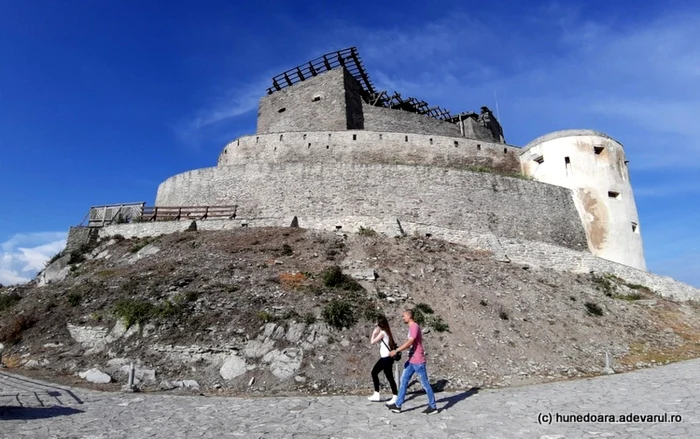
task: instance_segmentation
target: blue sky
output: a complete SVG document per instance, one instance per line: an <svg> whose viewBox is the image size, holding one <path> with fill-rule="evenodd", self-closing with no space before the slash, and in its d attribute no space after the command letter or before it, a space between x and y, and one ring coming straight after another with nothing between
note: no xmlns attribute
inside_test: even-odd
<svg viewBox="0 0 700 439"><path fill-rule="evenodd" d="M507 143L521 147L536 137L555 130L585 128L607 132L626 146L649 270L700 286L700 125L697 121L700 95L700 4L689 1L642 2L587 1L584 6L553 2L522 2L388 1L384 2L272 1L246 2L212 1L156 1L0 0L0 205L0 284L26 281L62 246L69 226L80 223L91 205L141 201L153 204L158 184L173 174L214 165L223 145L236 137L254 132L257 104L275 74L330 51L356 45L376 87L416 96L454 112L497 106Z"/></svg>

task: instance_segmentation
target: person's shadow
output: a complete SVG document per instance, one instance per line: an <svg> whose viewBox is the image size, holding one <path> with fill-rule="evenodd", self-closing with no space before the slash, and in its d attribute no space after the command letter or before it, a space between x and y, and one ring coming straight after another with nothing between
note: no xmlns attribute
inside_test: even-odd
<svg viewBox="0 0 700 439"><path fill-rule="evenodd" d="M478 393L481 388L479 387L473 387L465 391L440 399L436 399L436 403L445 403L445 406L439 407L439 411L447 410L456 404ZM415 385L419 388L407 394L405 401L411 400L425 393L418 380L412 380L407 387L409 389ZM441 379L436 382L431 384L431 388L434 394L443 393L448 382L446 379ZM406 411L415 410L416 408L406 410Z"/></svg>
<svg viewBox="0 0 700 439"><path fill-rule="evenodd" d="M43 407L26 407L0 406L0 420L32 420L48 418L71 415L84 412L74 408L61 406Z"/></svg>

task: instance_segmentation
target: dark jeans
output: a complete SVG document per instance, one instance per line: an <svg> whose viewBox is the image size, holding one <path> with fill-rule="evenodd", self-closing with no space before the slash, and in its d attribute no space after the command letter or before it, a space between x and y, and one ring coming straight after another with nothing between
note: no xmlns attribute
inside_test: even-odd
<svg viewBox="0 0 700 439"><path fill-rule="evenodd" d="M393 396L398 394L397 386L392 372L393 360L389 357L384 357L379 359L373 368L371 373L373 381L375 391L379 393L379 374L382 370L384 372L391 388Z"/></svg>

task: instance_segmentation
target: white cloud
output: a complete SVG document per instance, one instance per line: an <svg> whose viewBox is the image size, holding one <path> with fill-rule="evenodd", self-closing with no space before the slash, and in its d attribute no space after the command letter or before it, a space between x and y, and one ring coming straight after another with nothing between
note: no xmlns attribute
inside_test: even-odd
<svg viewBox="0 0 700 439"><path fill-rule="evenodd" d="M0 256L0 284L7 285L29 282L44 266L45 262L66 246L66 232L38 232L40 233L16 234L0 245L2 252Z"/></svg>

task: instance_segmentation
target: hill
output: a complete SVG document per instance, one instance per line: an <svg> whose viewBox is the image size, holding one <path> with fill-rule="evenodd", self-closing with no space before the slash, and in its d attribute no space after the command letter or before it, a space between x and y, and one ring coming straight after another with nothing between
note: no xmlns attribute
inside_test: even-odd
<svg viewBox="0 0 700 439"><path fill-rule="evenodd" d="M37 282L0 289L0 340L5 346L3 362L14 371L62 383L116 390L126 383L129 364L134 362L142 391L192 387L221 394L270 394L370 392L370 370L378 356L378 348L368 343L376 314L386 314L398 341L405 338L406 328L400 317L402 308L418 307L424 326L429 375L437 387L450 389L520 385L603 374L608 351L616 373L700 356L700 314L697 304L666 301L642 285L632 285L604 273L563 273L499 261L489 253L426 237L389 238L368 229L346 234L291 228L243 228L233 231L190 231L135 240L116 235L72 254L56 255L53 267L68 266L66 278L39 287ZM94 368L109 374L109 384L90 384L78 375Z"/></svg>

